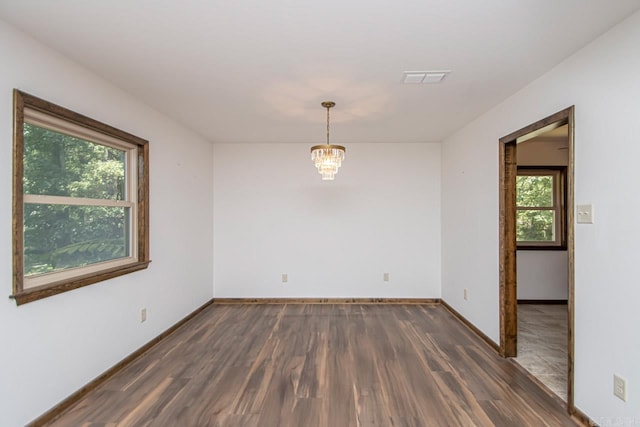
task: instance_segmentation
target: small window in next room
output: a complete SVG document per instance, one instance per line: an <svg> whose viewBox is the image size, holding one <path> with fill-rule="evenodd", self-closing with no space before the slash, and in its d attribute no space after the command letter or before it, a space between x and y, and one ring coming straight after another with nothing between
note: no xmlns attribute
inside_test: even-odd
<svg viewBox="0 0 640 427"><path fill-rule="evenodd" d="M148 239L148 141L25 93L14 90L13 252L13 297L18 305L146 268L149 262Z"/></svg>
<svg viewBox="0 0 640 427"><path fill-rule="evenodd" d="M565 210L566 190L566 167L526 167L518 167L518 173L516 179L516 236L518 249L566 249L566 214Z"/></svg>

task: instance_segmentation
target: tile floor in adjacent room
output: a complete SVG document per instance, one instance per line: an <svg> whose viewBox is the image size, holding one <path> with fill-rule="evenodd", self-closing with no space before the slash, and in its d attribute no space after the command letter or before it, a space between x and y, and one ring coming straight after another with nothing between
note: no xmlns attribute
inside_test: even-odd
<svg viewBox="0 0 640 427"><path fill-rule="evenodd" d="M518 339L517 356L515 360L561 398L567 401L568 337L567 305L518 304Z"/></svg>

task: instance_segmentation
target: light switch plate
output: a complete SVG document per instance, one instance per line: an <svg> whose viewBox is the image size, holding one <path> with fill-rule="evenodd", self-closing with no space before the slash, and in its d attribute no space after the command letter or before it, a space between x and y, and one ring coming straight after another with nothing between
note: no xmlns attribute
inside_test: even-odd
<svg viewBox="0 0 640 427"><path fill-rule="evenodd" d="M589 204L585 205L576 205L577 223L590 224L594 224L593 209L593 205Z"/></svg>

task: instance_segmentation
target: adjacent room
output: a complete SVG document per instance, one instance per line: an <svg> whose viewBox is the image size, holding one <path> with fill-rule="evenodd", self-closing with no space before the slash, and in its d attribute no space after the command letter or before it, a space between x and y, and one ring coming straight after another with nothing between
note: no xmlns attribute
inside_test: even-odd
<svg viewBox="0 0 640 427"><path fill-rule="evenodd" d="M370 2L149 1L0 0L0 161L0 273L6 298L0 309L1 339L0 426L405 426L640 425L640 348L637 274L639 225L629 215L640 210L640 170L633 161L640 150L640 0L574 0Z"/></svg>
<svg viewBox="0 0 640 427"><path fill-rule="evenodd" d="M568 228L566 211L568 187L567 171L570 161L569 125L562 122L557 122L550 125L544 132L532 133L521 139L517 145L517 176L516 180L517 194L517 292L518 346L516 360L564 400L567 401L568 359L568 297L569 291L567 241Z"/></svg>

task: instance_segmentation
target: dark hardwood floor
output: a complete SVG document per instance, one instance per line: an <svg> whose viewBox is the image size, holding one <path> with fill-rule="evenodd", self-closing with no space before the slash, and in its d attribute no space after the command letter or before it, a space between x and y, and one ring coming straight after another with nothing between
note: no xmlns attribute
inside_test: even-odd
<svg viewBox="0 0 640 427"><path fill-rule="evenodd" d="M537 386L516 363L501 358L485 343L471 332L440 305L368 305L350 304L222 305L214 304L84 398L50 425L59 426L240 426L244 427L309 426L343 427L361 426L575 426L561 402Z"/></svg>

